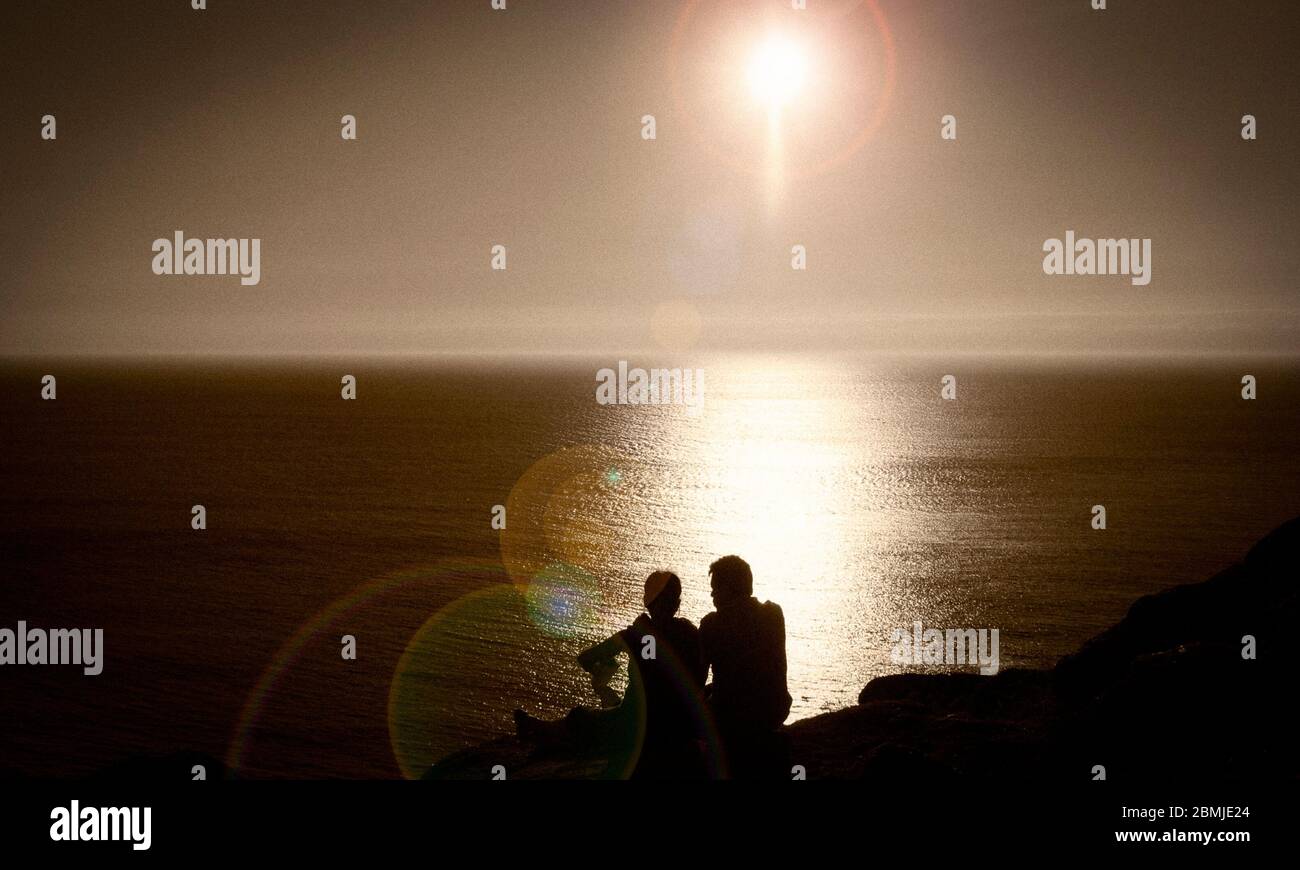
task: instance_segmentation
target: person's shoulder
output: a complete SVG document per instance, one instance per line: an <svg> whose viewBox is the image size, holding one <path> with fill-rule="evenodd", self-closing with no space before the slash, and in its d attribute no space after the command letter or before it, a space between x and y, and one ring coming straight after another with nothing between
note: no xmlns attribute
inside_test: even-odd
<svg viewBox="0 0 1300 870"><path fill-rule="evenodd" d="M784 617L782 608L777 604L771 601L765 601L760 604L760 608L765 615L772 619L779 619L783 621Z"/></svg>
<svg viewBox="0 0 1300 870"><path fill-rule="evenodd" d="M715 611L707 614L700 620L699 629L702 632L707 632L717 624L718 618L718 613Z"/></svg>
<svg viewBox="0 0 1300 870"><path fill-rule="evenodd" d="M674 617L673 624L676 630L684 634L698 634L700 629L695 626L689 619L682 617Z"/></svg>
<svg viewBox="0 0 1300 870"><path fill-rule="evenodd" d="M648 616L642 614L635 619L632 623L618 632L618 636L626 643L633 645L639 644L641 637L650 631L651 627Z"/></svg>

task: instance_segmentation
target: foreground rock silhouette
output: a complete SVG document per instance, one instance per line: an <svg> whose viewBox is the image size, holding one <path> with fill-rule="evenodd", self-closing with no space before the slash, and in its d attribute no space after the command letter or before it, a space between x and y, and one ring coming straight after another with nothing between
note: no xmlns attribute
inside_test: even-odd
<svg viewBox="0 0 1300 870"><path fill-rule="evenodd" d="M1089 641L1050 670L1010 669L991 677L970 673L892 675L874 679L861 691L858 706L795 722L785 728L792 745L792 761L805 767L808 778L855 779L913 784L977 780L1053 783L1093 780L1095 766L1104 766L1106 780L1131 783L1293 783L1300 774L1296 742L1289 716L1297 685L1289 656L1298 619L1297 582L1300 578L1300 521L1297 517L1255 544L1243 561L1205 581L1176 587L1138 599L1119 623ZM597 778L609 774L605 759L545 754L511 737L467 749L432 766L425 779L487 779L494 764L504 766L510 779ZM1243 659L1243 636L1256 638L1255 660Z"/></svg>

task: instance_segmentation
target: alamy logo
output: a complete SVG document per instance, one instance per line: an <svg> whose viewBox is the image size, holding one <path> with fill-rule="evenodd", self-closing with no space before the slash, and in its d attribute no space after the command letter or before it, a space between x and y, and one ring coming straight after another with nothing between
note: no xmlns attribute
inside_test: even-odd
<svg viewBox="0 0 1300 870"><path fill-rule="evenodd" d="M1130 275L1132 285L1145 286L1151 281L1151 239L1075 239L1074 230L1066 231L1064 241L1051 237L1043 243L1042 249L1046 254L1043 261L1043 273L1050 275Z"/></svg>
<svg viewBox="0 0 1300 870"><path fill-rule="evenodd" d="M596 374L596 401L602 405L640 405L683 404L691 408L697 408L702 404L704 391L704 371L700 369L629 369L627 361L619 361L617 370L603 367Z"/></svg>
<svg viewBox="0 0 1300 870"><path fill-rule="evenodd" d="M0 665L17 664L21 665L64 664L82 665L85 675L99 675L102 671L103 629L28 629L25 621L18 621L16 631L9 628L0 628Z"/></svg>
<svg viewBox="0 0 1300 870"><path fill-rule="evenodd" d="M995 675L999 669L999 629L925 629L920 621L916 621L911 628L895 628L890 636L894 646L890 656L893 663L900 665L951 665L978 664L982 675Z"/></svg>
<svg viewBox="0 0 1300 870"><path fill-rule="evenodd" d="M151 843L151 808L121 807L81 807L79 801L72 800L69 808L55 807L50 814L51 819L50 838L55 841L131 841L133 849L138 851L149 850Z"/></svg>
<svg viewBox="0 0 1300 870"><path fill-rule="evenodd" d="M185 239L182 231L176 230L173 239L159 238L153 242L152 249L155 254L152 265L154 275L241 275L240 283L245 286L257 285L260 281L260 257L261 239L228 239L210 238L205 240L196 238Z"/></svg>

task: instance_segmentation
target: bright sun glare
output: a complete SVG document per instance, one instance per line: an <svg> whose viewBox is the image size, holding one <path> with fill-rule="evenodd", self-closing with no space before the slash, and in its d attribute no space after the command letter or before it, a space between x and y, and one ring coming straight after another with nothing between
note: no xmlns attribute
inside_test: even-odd
<svg viewBox="0 0 1300 870"><path fill-rule="evenodd" d="M805 55L797 45L779 37L773 37L760 44L751 57L748 69L748 81L754 98L772 108L778 108L790 100L803 85L807 70Z"/></svg>

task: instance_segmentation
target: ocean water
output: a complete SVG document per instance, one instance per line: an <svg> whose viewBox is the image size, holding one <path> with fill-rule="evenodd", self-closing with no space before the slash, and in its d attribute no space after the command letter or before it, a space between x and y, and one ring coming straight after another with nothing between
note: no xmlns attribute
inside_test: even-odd
<svg viewBox="0 0 1300 870"><path fill-rule="evenodd" d="M436 757L510 731L513 708L550 716L596 700L573 655L636 617L644 575L668 567L684 579L683 615L697 622L710 609L707 564L731 552L752 563L757 594L785 610L793 720L851 704L868 679L901 669L890 661L890 632L919 620L928 627L999 628L1001 667L1045 667L1121 617L1137 595L1210 576L1300 509L1300 374L1293 363L1025 361L971 358L947 361L755 356L706 359L702 408L603 406L595 402L596 371L617 359L170 362L124 361L11 361L1 369L0 626L103 627L105 671L93 678L72 667L4 667L0 672L0 771L45 775L87 774L129 758L198 751L222 758L242 777L415 777ZM1259 379L1259 399L1242 401L1239 378L1248 371ZM39 400L40 375L58 375L58 400ZM358 377L358 400L340 400L341 375ZM957 401L939 399L940 377L957 375ZM1091 529L1091 505L1106 505L1108 529ZM207 530L190 529L191 505L207 508ZM343 635L355 637L356 660L341 657ZM506 507L506 529L492 528L493 506Z"/></svg>

